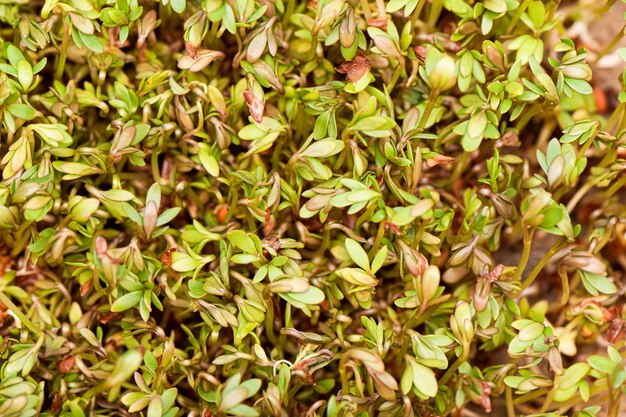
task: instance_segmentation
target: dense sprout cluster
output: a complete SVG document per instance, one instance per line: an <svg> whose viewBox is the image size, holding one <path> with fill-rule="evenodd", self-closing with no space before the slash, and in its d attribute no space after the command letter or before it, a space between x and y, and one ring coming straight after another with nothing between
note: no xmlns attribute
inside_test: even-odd
<svg viewBox="0 0 626 417"><path fill-rule="evenodd" d="M236 417L275 416L369 417L525 415L620 416L626 378L623 322L626 260L626 130L623 77L613 80L617 90L598 87L591 71L599 61L626 56L616 47L624 33L598 46L579 28L601 15L623 22L615 1L461 0L160 0L0 1L0 415L4 417L55 416Z"/></svg>

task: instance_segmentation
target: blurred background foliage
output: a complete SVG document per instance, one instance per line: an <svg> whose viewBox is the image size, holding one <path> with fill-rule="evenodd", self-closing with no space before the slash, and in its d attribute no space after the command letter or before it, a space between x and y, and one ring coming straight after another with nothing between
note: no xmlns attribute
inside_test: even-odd
<svg viewBox="0 0 626 417"><path fill-rule="evenodd" d="M7 417L51 416L240 417L269 416L349 417L523 415L621 416L626 375L623 319L626 263L626 94L624 87L624 6L616 1L458 0L171 0L151 1L125 0L0 1L0 415Z"/></svg>

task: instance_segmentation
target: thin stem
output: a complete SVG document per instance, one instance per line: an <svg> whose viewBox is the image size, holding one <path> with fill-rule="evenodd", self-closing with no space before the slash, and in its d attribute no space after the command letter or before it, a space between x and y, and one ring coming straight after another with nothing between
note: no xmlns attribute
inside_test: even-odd
<svg viewBox="0 0 626 417"><path fill-rule="evenodd" d="M391 92L393 89L404 69L405 64L403 59L399 61L397 66L388 85L388 92Z"/></svg>
<svg viewBox="0 0 626 417"><path fill-rule="evenodd" d="M542 258L539 262L533 269L530 274L524 282L520 288L519 293L523 292L526 289L532 284L546 264L548 263L554 254L561 250L564 245L569 240L565 237L562 237Z"/></svg>
<svg viewBox="0 0 626 417"><path fill-rule="evenodd" d="M524 271L528 262L530 255L532 247L532 242L534 234L534 229L529 230L523 225L523 250L521 258L513 279L513 282L520 282Z"/></svg>
<svg viewBox="0 0 626 417"><path fill-rule="evenodd" d="M557 410L561 411L561 410L565 411L570 408L579 404L590 402L588 401L583 401L581 397L580 392L566 401L560 403L555 407L547 411ZM604 394L607 390L607 386L608 384L606 379L598 379L595 384L590 387L589 394L589 398L593 397L599 394ZM600 405L601 401L597 401L597 400L593 402Z"/></svg>
<svg viewBox="0 0 626 417"><path fill-rule="evenodd" d="M561 268L560 267L558 273L561 280L562 289L562 293L561 300L560 299L561 306L565 306L569 300L570 293L569 282L569 278L565 270Z"/></svg>
<svg viewBox="0 0 626 417"><path fill-rule="evenodd" d="M433 110L436 102L437 97L439 93L437 90L431 90L423 115L421 116L418 124L417 129L423 129L428 121Z"/></svg>
<svg viewBox="0 0 626 417"><path fill-rule="evenodd" d="M151 155L151 170L153 175L153 179L158 183L162 185L165 185L163 179L160 174L159 167L158 158L159 154L157 152L153 152Z"/></svg>
<svg viewBox="0 0 626 417"><path fill-rule="evenodd" d="M63 26L64 24L63 34L60 53L55 73L55 79L61 79L64 71L67 56L68 42L69 44L70 29L69 24L65 23L65 18L63 18Z"/></svg>
<svg viewBox="0 0 626 417"><path fill-rule="evenodd" d="M520 396L513 401L513 404L522 404L526 402L530 401L538 397L545 395L545 393L549 390L545 388L543 388L535 390Z"/></svg>
<svg viewBox="0 0 626 417"><path fill-rule="evenodd" d="M617 131L613 129L614 125L617 126L618 122L623 121L624 117L624 112L626 105L626 103L620 103L612 114L607 121L605 126L605 130L611 132L615 133Z"/></svg>
<svg viewBox="0 0 626 417"><path fill-rule="evenodd" d="M42 330L36 327L22 312L10 299L4 292L5 291L0 290L0 301L19 319L22 324L38 336L42 335Z"/></svg>
<svg viewBox="0 0 626 417"><path fill-rule="evenodd" d="M595 126L593 133L587 139L577 154L577 159L581 159L589 148L592 145L596 138L598 133L598 125Z"/></svg>
<svg viewBox="0 0 626 417"><path fill-rule="evenodd" d="M312 36L311 43L311 47L308 53L308 60L312 61L316 59L317 50L318 44L318 39L317 32L316 28L314 28L315 32Z"/></svg>
<svg viewBox="0 0 626 417"><path fill-rule="evenodd" d="M597 55L593 61L593 63L596 63L606 55L612 51L617 45L623 37L624 35L624 30L626 30L626 24L624 24L620 30L615 36L609 44Z"/></svg>
<svg viewBox="0 0 626 417"><path fill-rule="evenodd" d="M544 414L551 404L557 391L556 387L558 387L559 386L560 378L561 377L559 374L555 374L554 379L554 383L553 385L555 388L551 390L550 391L547 396L545 401L544 402L540 412Z"/></svg>
<svg viewBox="0 0 626 417"><path fill-rule="evenodd" d="M513 30L515 26L523 14L530 3L530 0L526 0L517 8L516 13L510 22L505 32L506 33L511 33Z"/></svg>
<svg viewBox="0 0 626 417"><path fill-rule="evenodd" d="M287 5L287 7L285 13L283 17L283 25L285 25L288 23L290 18L294 11L295 7L295 0L288 0Z"/></svg>
<svg viewBox="0 0 626 417"><path fill-rule="evenodd" d="M381 19L385 17L386 11L386 7L384 2L382 1L384 0L376 0L376 4L378 9L378 18Z"/></svg>
<svg viewBox="0 0 626 417"><path fill-rule="evenodd" d="M349 395L350 392L349 387L349 382L347 364L345 363L346 359L344 355L340 361L339 368L339 373L341 376L341 383L342 387L341 392L342 395Z"/></svg>
<svg viewBox="0 0 626 417"><path fill-rule="evenodd" d="M515 412L515 408L513 400L513 395L511 387L507 386L506 389L506 400L507 416L510 417L514 417L516 416Z"/></svg>
<svg viewBox="0 0 626 417"><path fill-rule="evenodd" d="M453 184L461 175L465 170L466 165L469 155L469 153L464 151L461 156L460 160L459 161L455 166L455 168L450 179L450 183Z"/></svg>
<svg viewBox="0 0 626 417"><path fill-rule="evenodd" d="M371 249L372 253L376 253L381 244L384 237L385 231L385 222L381 221L379 224L376 237Z"/></svg>
<svg viewBox="0 0 626 417"><path fill-rule="evenodd" d="M365 14L366 21L372 20L372 16L369 3L368 0L360 0L361 7L363 10L364 16Z"/></svg>
<svg viewBox="0 0 626 417"><path fill-rule="evenodd" d="M569 201L566 207L568 213L572 213L573 210L582 198L582 197L586 195L589 191L595 184L592 182L587 182L576 191L576 192Z"/></svg>
<svg viewBox="0 0 626 417"><path fill-rule="evenodd" d="M274 334L274 306L271 297L267 296L266 298L268 305L265 322L265 331L269 341L273 344L276 344L276 338Z"/></svg>
<svg viewBox="0 0 626 417"><path fill-rule="evenodd" d="M455 362L446 372L440 380L439 383L441 385L445 385L459 366L466 361L467 361L468 357L468 348L464 346L463 351L461 355Z"/></svg>
<svg viewBox="0 0 626 417"><path fill-rule="evenodd" d="M618 398L614 401L611 397L610 400L611 404L609 409L607 413L607 417L618 417L621 406L621 400L620 402L621 395L618 395Z"/></svg>
<svg viewBox="0 0 626 417"><path fill-rule="evenodd" d="M435 26L441 14L443 7L443 0L432 0L430 12L428 22L428 27L430 32L433 32Z"/></svg>
<svg viewBox="0 0 626 417"><path fill-rule="evenodd" d="M607 417L618 417L618 413L620 408L620 399L621 395L618 389L616 397L615 392L613 389L613 382L610 374L608 378L609 380L608 386L609 406L607 412Z"/></svg>
<svg viewBox="0 0 626 417"><path fill-rule="evenodd" d="M427 2L425 1L420 1L415 9L411 14L411 24L414 29L417 25L419 21L419 17L424 6Z"/></svg>
<svg viewBox="0 0 626 417"><path fill-rule="evenodd" d="M529 123L532 118L540 112L539 106L535 106L529 110L520 120L518 124L516 126L517 132L521 132L525 126Z"/></svg>
<svg viewBox="0 0 626 417"><path fill-rule="evenodd" d="M582 404L586 404L589 402L584 400L578 396L577 398L577 402L575 403L568 401L566 406L558 407L553 408L551 411L555 411L559 416L565 415L570 409L578 405ZM593 404L604 404L608 399L608 394L595 398Z"/></svg>
<svg viewBox="0 0 626 417"><path fill-rule="evenodd" d="M11 257L17 257L22 250L26 247L29 241L30 237L30 233L21 233L23 234L18 234L19 238L15 243L11 252ZM31 224L31 222L27 222L24 226L20 227L20 231L25 231Z"/></svg>
<svg viewBox="0 0 626 417"><path fill-rule="evenodd" d="M626 185L626 176L623 176L617 181L605 192L604 199L608 199L609 198L623 187Z"/></svg>

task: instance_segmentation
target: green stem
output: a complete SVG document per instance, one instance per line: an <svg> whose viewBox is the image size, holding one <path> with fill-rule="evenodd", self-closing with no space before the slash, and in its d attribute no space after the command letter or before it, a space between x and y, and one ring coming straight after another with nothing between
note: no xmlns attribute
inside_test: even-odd
<svg viewBox="0 0 626 417"><path fill-rule="evenodd" d="M558 273L561 280L562 288L562 292L561 301L560 299L561 306L565 306L569 300L570 292L569 282L569 278L565 270L564 270L560 268Z"/></svg>
<svg viewBox="0 0 626 417"><path fill-rule="evenodd" d="M584 401L581 397L580 392L566 401L558 404L558 406L548 411L559 410L566 410L574 406L584 403L589 403L589 401ZM599 394L604 394L607 390L607 379L599 379L594 385L590 387L589 394L590 398L595 396ZM593 403L599 404L599 401L594 401Z"/></svg>
<svg viewBox="0 0 626 417"><path fill-rule="evenodd" d="M26 233L26 229L31 225L30 221L23 226L18 230L25 233L18 233L17 236L19 236L17 242L13 245L13 249L11 251L11 257L17 257L20 253L27 245L31 237L30 233Z"/></svg>
<svg viewBox="0 0 626 417"><path fill-rule="evenodd" d="M620 103L612 114L607 121L605 126L605 130L611 132L615 133L616 131L612 128L624 119L624 112L626 107L626 103Z"/></svg>
<svg viewBox="0 0 626 417"><path fill-rule="evenodd" d="M524 127L529 123L532 118L533 117L540 112L540 110L538 106L536 106L532 108L520 119L520 121L516 126L517 132L521 132Z"/></svg>
<svg viewBox="0 0 626 417"><path fill-rule="evenodd" d="M22 312L10 299L4 292L5 291L0 290L0 300L21 322L27 328L38 336L42 335L42 330L36 327Z"/></svg>
<svg viewBox="0 0 626 417"><path fill-rule="evenodd" d="M163 179L160 174L159 167L158 158L159 154L157 152L153 152L151 155L151 168L154 180L161 185L165 185L163 181Z"/></svg>
<svg viewBox="0 0 626 417"><path fill-rule="evenodd" d="M363 10L364 15L366 19L366 21L372 20L372 17L370 8L368 0L360 0L361 7Z"/></svg>
<svg viewBox="0 0 626 417"><path fill-rule="evenodd" d="M386 13L386 8L385 4L383 0L376 0L376 4L378 9L378 13L377 17L380 19L385 17Z"/></svg>
<svg viewBox="0 0 626 417"><path fill-rule="evenodd" d="M373 246L372 244L371 252L373 253L377 253L378 249L380 246L384 237L385 231L385 223L386 222L382 221L379 224L377 234Z"/></svg>
<svg viewBox="0 0 626 417"><path fill-rule="evenodd" d="M551 411L555 411L557 416L564 416L570 409L578 405L583 404L587 404L590 402L584 400L578 396L577 399L578 399L576 403L571 403L573 402L568 401L566 406L554 407ZM593 404L604 404L608 399L608 394L595 398Z"/></svg>
<svg viewBox="0 0 626 417"><path fill-rule="evenodd" d="M390 93L394 88L400 76L401 75L405 65L404 60L400 60L402 61L399 61L397 66L388 85L387 91Z"/></svg>
<svg viewBox="0 0 626 417"><path fill-rule="evenodd" d="M417 129L423 129L428 121L433 110L439 93L437 90L431 90L423 115L421 116L418 124Z"/></svg>
<svg viewBox="0 0 626 417"><path fill-rule="evenodd" d="M520 288L519 293L521 293L531 285L537 277L546 264L549 262L553 255L557 253L566 244L568 240L566 237L562 237L553 246L542 258L539 262L533 269L530 274L524 282Z"/></svg>
<svg viewBox="0 0 626 417"><path fill-rule="evenodd" d="M211 22L210 27L208 39L211 39L213 42L220 39L217 35L218 32L221 26L222 26L220 22Z"/></svg>
<svg viewBox="0 0 626 417"><path fill-rule="evenodd" d="M284 323L282 327L293 328L294 326L292 320L291 304L287 303L286 307L284 310ZM281 332L279 335L278 344L280 346L280 350L282 353L282 347L286 345L286 334L285 334Z"/></svg>
<svg viewBox="0 0 626 417"><path fill-rule="evenodd" d="M535 390L520 396L513 401L513 404L522 404L544 395L549 390L545 388L543 388Z"/></svg>
<svg viewBox="0 0 626 417"><path fill-rule="evenodd" d="M559 374L555 374L554 378L554 382L553 386L556 387L550 391L547 396L544 402L540 412L544 414L551 404L557 391L557 386L558 388L560 380L560 376Z"/></svg>
<svg viewBox="0 0 626 417"><path fill-rule="evenodd" d="M468 357L468 351L469 347L463 346L463 352L459 358L455 362L446 372L443 376L439 381L439 385L445 385L450 378L457 369L461 364L467 361Z"/></svg>
<svg viewBox="0 0 626 417"><path fill-rule="evenodd" d="M608 399L609 405L607 413L607 417L618 417L618 413L620 408L621 403L620 399L621 395L619 390L617 391L617 395L615 395L615 391L613 389L613 383L611 375L608 376L609 381L608 385L608 394L609 398Z"/></svg>
<svg viewBox="0 0 626 417"><path fill-rule="evenodd" d="M594 129L593 134L589 136L577 154L577 158L575 159L580 159L584 156L586 152L593 143L594 142L599 130L598 129L598 124Z"/></svg>
<svg viewBox="0 0 626 417"><path fill-rule="evenodd" d="M624 176L623 176L617 181L605 192L604 199L606 200L612 196L621 189L625 184L626 186L626 175Z"/></svg>
<svg viewBox="0 0 626 417"><path fill-rule="evenodd" d="M581 187L576 192L569 201L566 207L568 213L572 213L573 210L581 199L592 189L595 183L590 181L587 182Z"/></svg>
<svg viewBox="0 0 626 417"><path fill-rule="evenodd" d="M525 11L530 3L530 0L525 0L517 9L515 14L509 24L505 32L506 33L511 33L513 30L515 26Z"/></svg>
<svg viewBox="0 0 626 417"><path fill-rule="evenodd" d="M507 416L510 417L514 417L516 416L515 412L515 408L513 400L513 395L511 387L507 386L505 396L506 394L506 400Z"/></svg>
<svg viewBox="0 0 626 417"><path fill-rule="evenodd" d="M342 396L350 395L348 394L350 393L349 386L348 370L345 362L345 358L341 358L343 359L340 362L339 369L341 377L342 390L341 391Z"/></svg>
<svg viewBox="0 0 626 417"><path fill-rule="evenodd" d="M55 79L61 80L65 67L66 60L67 56L68 42L69 44L70 29L69 25L65 21L65 17L63 17L63 34L60 53L55 72Z"/></svg>
<svg viewBox="0 0 626 417"><path fill-rule="evenodd" d="M607 413L607 417L618 417L621 406L621 400L620 402L621 395L617 395L617 399L609 398L610 402L610 406L608 411Z"/></svg>
<svg viewBox="0 0 626 417"><path fill-rule="evenodd" d="M266 300L268 305L265 322L265 331L269 341L274 345L276 344L276 338L274 334L274 308L272 300L270 296L266 296Z"/></svg>
<svg viewBox="0 0 626 417"><path fill-rule="evenodd" d="M466 164L469 156L469 152L463 151L461 158L457 164L456 163L455 168L450 179L450 184L453 184L461 175L465 170Z"/></svg>
<svg viewBox="0 0 626 417"><path fill-rule="evenodd" d="M314 34L312 36L311 43L311 47L308 53L308 61L312 61L316 59L317 48L318 46L318 42L317 29Z"/></svg>
<svg viewBox="0 0 626 417"><path fill-rule="evenodd" d="M594 63L596 63L606 55L612 51L617 45L620 42L624 35L624 30L626 30L626 24L624 24L620 30L615 36L612 40L595 58L593 62Z"/></svg>
<svg viewBox="0 0 626 417"><path fill-rule="evenodd" d="M287 7L285 13L283 17L283 26L284 26L288 23L290 18L294 11L295 7L295 0L288 0L287 5Z"/></svg>
<svg viewBox="0 0 626 417"><path fill-rule="evenodd" d="M443 0L432 0L428 23L429 32L433 32L436 24L440 16L443 9Z"/></svg>
<svg viewBox="0 0 626 417"><path fill-rule="evenodd" d="M419 21L419 17L424 6L427 2L425 1L420 1L417 6L411 14L411 27L413 28L417 27L417 25Z"/></svg>
<svg viewBox="0 0 626 417"><path fill-rule="evenodd" d="M358 217L355 223L355 226L353 230L357 231L361 228L363 224L371 220L372 215L373 216L374 212L378 210L378 206L374 205L370 205L362 215Z"/></svg>
<svg viewBox="0 0 626 417"><path fill-rule="evenodd" d="M529 259L532 247L532 242L534 234L534 229L528 230L523 224L523 250L521 258L513 279L513 282L520 282L522 278L523 273L525 269Z"/></svg>

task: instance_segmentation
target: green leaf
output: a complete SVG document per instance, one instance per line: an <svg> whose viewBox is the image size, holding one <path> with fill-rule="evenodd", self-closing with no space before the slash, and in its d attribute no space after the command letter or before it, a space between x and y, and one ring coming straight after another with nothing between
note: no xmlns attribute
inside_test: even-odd
<svg viewBox="0 0 626 417"><path fill-rule="evenodd" d="M158 227L170 222L172 220L180 213L181 209L180 207L174 207L167 210L160 215L157 220L156 226Z"/></svg>
<svg viewBox="0 0 626 417"><path fill-rule="evenodd" d="M409 361L413 376L413 383L418 391L427 397L431 398L436 396L438 389L438 384L433 371L429 368L413 360Z"/></svg>
<svg viewBox="0 0 626 417"><path fill-rule="evenodd" d="M613 282L605 275L599 274L595 274L584 271L581 271L582 276L583 280L583 284L587 290L591 295L598 295L598 293L609 294L616 294L617 288Z"/></svg>
<svg viewBox="0 0 626 417"><path fill-rule="evenodd" d="M112 27L125 25L129 23L127 16L120 10L113 8L109 7L101 10L100 14L100 18L106 27Z"/></svg>
<svg viewBox="0 0 626 417"><path fill-rule="evenodd" d="M586 363L582 362L578 362L569 367L561 377L559 381L558 387L563 390L568 389L576 385L590 370L590 366Z"/></svg>
<svg viewBox="0 0 626 417"><path fill-rule="evenodd" d="M139 367L143 361L142 354L137 350L128 350L119 358L109 378L107 378L104 384L105 387L113 387L122 383L128 379Z"/></svg>
<svg viewBox="0 0 626 417"><path fill-rule="evenodd" d="M245 404L239 404L228 409L230 414L242 417L255 417L259 416L259 413L253 408Z"/></svg>
<svg viewBox="0 0 626 417"><path fill-rule="evenodd" d="M257 250L253 240L242 230L237 230L230 232L227 236L227 238L231 243L244 252L250 254L256 254Z"/></svg>
<svg viewBox="0 0 626 417"><path fill-rule="evenodd" d="M172 7L173 11L180 14L183 13L186 7L186 0L170 0L170 3Z"/></svg>
<svg viewBox="0 0 626 417"><path fill-rule="evenodd" d="M589 364L592 368L604 373L610 374L615 370L616 364L609 359L605 357L597 355L591 355L587 360Z"/></svg>
<svg viewBox="0 0 626 417"><path fill-rule="evenodd" d="M320 158L324 158L340 153L344 149L344 145L343 141L330 139L324 139L313 143L304 150L300 155L304 157Z"/></svg>
<svg viewBox="0 0 626 417"><path fill-rule="evenodd" d="M389 13L393 13L403 8L408 2L408 0L390 0L388 3L387 1L386 10Z"/></svg>
<svg viewBox="0 0 626 417"><path fill-rule="evenodd" d="M533 23L535 29L538 29L542 27L546 14L545 7L542 1L534 0L536 1L530 1L528 7L528 14L532 23Z"/></svg>
<svg viewBox="0 0 626 417"><path fill-rule="evenodd" d="M372 273L376 273L383 265L384 261L386 260L388 251L387 246L383 246L377 253L376 255L372 261L371 265L371 269Z"/></svg>
<svg viewBox="0 0 626 417"><path fill-rule="evenodd" d="M135 291L126 294L117 299L111 306L111 311L116 312L121 312L129 309L137 305L141 299L143 295L143 291Z"/></svg>
<svg viewBox="0 0 626 417"><path fill-rule="evenodd" d="M323 302L325 298L324 292L318 288L311 285L305 292L297 293L289 293L290 297L302 303L309 305L317 305Z"/></svg>
<svg viewBox="0 0 626 417"><path fill-rule="evenodd" d="M96 53L103 53L104 49L99 37L93 34L86 34L80 31L79 34L80 38L84 45L92 51Z"/></svg>
<svg viewBox="0 0 626 417"><path fill-rule="evenodd" d="M15 46L13 44L9 43L7 46L7 55L10 63L13 67L17 68L19 62L25 59L23 55L19 49Z"/></svg>
<svg viewBox="0 0 626 417"><path fill-rule="evenodd" d="M199 265L199 261L184 253L180 252L175 252L171 255L172 257L172 262L171 266L175 271L180 272L189 272L195 270Z"/></svg>
<svg viewBox="0 0 626 417"><path fill-rule="evenodd" d="M198 155L201 163L206 170L210 175L214 177L218 177L220 172L219 167L218 160L212 155L207 152L200 151Z"/></svg>
<svg viewBox="0 0 626 417"><path fill-rule="evenodd" d="M584 95L593 93L593 89L592 88L588 82L584 80L568 78L565 78L565 83L577 92Z"/></svg>
<svg viewBox="0 0 626 417"><path fill-rule="evenodd" d="M35 110L28 105L19 103L15 103L7 105L7 110L14 116L21 119L26 120L32 120L35 116Z"/></svg>
<svg viewBox="0 0 626 417"><path fill-rule="evenodd" d="M365 271L369 271L370 269L369 261L368 256L364 249L354 240L350 238L346 238L345 243L345 247L349 255L354 262Z"/></svg>
<svg viewBox="0 0 626 417"><path fill-rule="evenodd" d="M162 397L156 396L154 397L153 397L149 404L147 411L147 417L162 417L163 411L163 404L161 398Z"/></svg>
<svg viewBox="0 0 626 417"><path fill-rule="evenodd" d="M159 184L154 182L148 190L146 198L146 202L153 201L157 207L159 207L161 202L161 189Z"/></svg>
<svg viewBox="0 0 626 417"><path fill-rule="evenodd" d="M20 60L16 68L18 72L18 78L21 85L24 90L28 90L30 88L33 81L33 69L29 62L25 60Z"/></svg>

